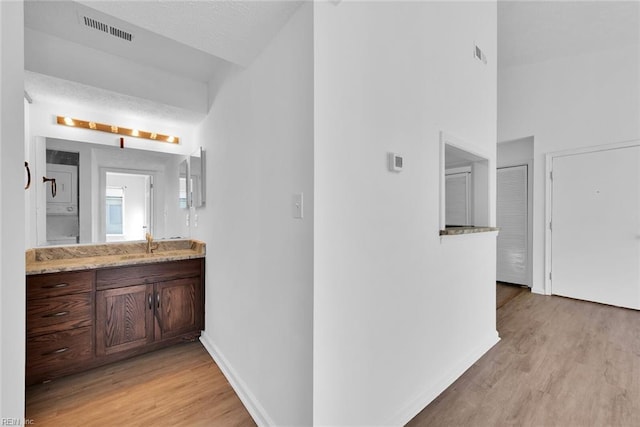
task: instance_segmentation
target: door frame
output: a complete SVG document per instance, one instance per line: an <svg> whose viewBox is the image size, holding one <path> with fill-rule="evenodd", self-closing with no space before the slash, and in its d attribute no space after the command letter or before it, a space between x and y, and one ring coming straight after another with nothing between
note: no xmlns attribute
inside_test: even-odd
<svg viewBox="0 0 640 427"><path fill-rule="evenodd" d="M545 250L544 261L544 295L552 295L552 221L553 181L552 177L553 171L553 162L554 158L618 149L640 146L640 140L627 141L579 148L569 149L545 154L545 217L544 227L545 231L544 238L544 246Z"/></svg>
<svg viewBox="0 0 640 427"><path fill-rule="evenodd" d="M153 235L155 232L157 219L154 205L155 203L155 195L156 189L155 185L157 181L157 171L151 170L133 169L106 167L99 167L99 190L98 209L99 215L98 240L101 242L106 242L106 203L105 199L106 195L106 177L107 173L117 173L124 174L145 175L150 176L150 207L148 232Z"/></svg>
<svg viewBox="0 0 640 427"><path fill-rule="evenodd" d="M470 225L472 221L471 214L473 200L472 197L473 182L472 181L472 170L471 166L465 166L461 167L452 168L448 169L445 169L445 189L446 187L446 181L448 176L465 174L466 181L465 184L465 200L466 204L465 221L465 225ZM446 193L445 195L445 213L446 211Z"/></svg>

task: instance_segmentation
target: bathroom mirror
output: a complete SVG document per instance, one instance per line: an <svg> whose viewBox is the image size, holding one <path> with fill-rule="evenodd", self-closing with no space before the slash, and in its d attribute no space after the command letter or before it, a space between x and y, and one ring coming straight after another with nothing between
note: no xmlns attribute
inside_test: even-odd
<svg viewBox="0 0 640 427"><path fill-rule="evenodd" d="M122 149L118 147L52 138L37 138L35 170L32 175L39 180L36 186L36 232L33 244L38 246L81 243L140 240L149 232L157 239L183 237L189 237L189 229L184 210L188 207L188 156L129 148ZM56 176L57 195L53 198L51 181L43 182L42 177Z"/></svg>
<svg viewBox="0 0 640 427"><path fill-rule="evenodd" d="M205 170L205 152L201 147L192 154L191 153L189 165L189 174L190 178L189 183L189 190L191 194L191 206L197 208L204 206L205 202L205 185L206 181Z"/></svg>

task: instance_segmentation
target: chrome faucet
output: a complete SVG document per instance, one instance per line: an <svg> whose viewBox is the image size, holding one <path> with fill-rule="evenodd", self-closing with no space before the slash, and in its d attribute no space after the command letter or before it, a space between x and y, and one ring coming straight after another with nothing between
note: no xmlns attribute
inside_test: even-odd
<svg viewBox="0 0 640 427"><path fill-rule="evenodd" d="M153 236L148 232L147 232L145 237L147 242L146 245L146 253L148 254L153 253L154 250L158 248L158 244L156 243L154 247L153 242Z"/></svg>

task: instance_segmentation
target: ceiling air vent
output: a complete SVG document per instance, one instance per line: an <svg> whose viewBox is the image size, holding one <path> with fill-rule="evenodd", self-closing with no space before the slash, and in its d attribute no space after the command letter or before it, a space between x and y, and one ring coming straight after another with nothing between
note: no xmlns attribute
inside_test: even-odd
<svg viewBox="0 0 640 427"><path fill-rule="evenodd" d="M110 26L110 34L114 36L128 41L132 41L132 34L130 33L114 27Z"/></svg>
<svg viewBox="0 0 640 427"><path fill-rule="evenodd" d="M132 33L123 30L119 28L115 27L93 18L83 15L80 21L84 23L85 26L111 35L118 38L131 42L133 38Z"/></svg>
<svg viewBox="0 0 640 427"><path fill-rule="evenodd" d="M109 27L107 24L101 22L89 17L85 16L84 17L84 24L89 27L100 31L107 32Z"/></svg>

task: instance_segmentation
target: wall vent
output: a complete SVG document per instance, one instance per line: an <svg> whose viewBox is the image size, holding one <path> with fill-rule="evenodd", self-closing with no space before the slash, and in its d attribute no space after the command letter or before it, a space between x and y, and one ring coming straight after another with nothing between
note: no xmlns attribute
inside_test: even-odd
<svg viewBox="0 0 640 427"><path fill-rule="evenodd" d="M83 15L79 22L83 23L87 27L106 33L118 38L131 42L133 38L132 33L123 30L119 28L115 27L93 18Z"/></svg>
<svg viewBox="0 0 640 427"><path fill-rule="evenodd" d="M123 30L110 26L110 34L114 36L128 41L132 41L132 34Z"/></svg>
<svg viewBox="0 0 640 427"><path fill-rule="evenodd" d="M108 25L92 18L85 16L84 17L84 25L94 29L105 32L108 32Z"/></svg>

